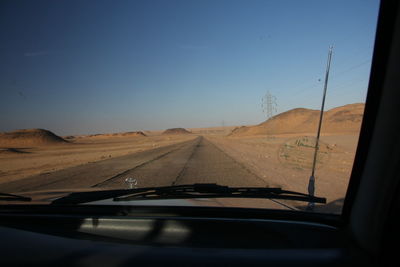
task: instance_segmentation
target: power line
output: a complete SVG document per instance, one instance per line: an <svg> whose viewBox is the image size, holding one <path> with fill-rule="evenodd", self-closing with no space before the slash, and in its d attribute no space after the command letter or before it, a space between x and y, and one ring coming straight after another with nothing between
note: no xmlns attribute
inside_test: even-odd
<svg viewBox="0 0 400 267"><path fill-rule="evenodd" d="M368 59L362 62L352 66L347 69L344 70L335 74L334 77L340 76L341 75L345 73L358 68L372 61L372 59Z"/></svg>
<svg viewBox="0 0 400 267"><path fill-rule="evenodd" d="M367 59L348 68L337 73L333 75L331 75L332 78L336 78L339 77L348 72L363 66L372 61L370 60L372 59ZM303 87L299 90L294 91L296 92L291 92L292 95L296 95L305 91L307 91L316 87L320 85L319 83L314 82L308 86ZM321 79L317 80L320 81L320 80ZM298 86L297 88L299 88Z"/></svg>

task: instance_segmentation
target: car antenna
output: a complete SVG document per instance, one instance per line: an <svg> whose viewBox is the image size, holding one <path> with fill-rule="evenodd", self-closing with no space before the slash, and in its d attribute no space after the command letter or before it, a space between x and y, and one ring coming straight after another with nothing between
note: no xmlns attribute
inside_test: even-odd
<svg viewBox="0 0 400 267"><path fill-rule="evenodd" d="M333 48L332 44L329 48L325 79L324 86L323 94L318 127L313 160L312 169L311 175L309 179L308 190L309 195L314 196L315 190L315 171L317 156L319 145L320 134L323 116L325 101L327 89L329 74L330 68L333 49ZM312 211L314 209L315 203L313 202L309 202L307 208L308 211Z"/></svg>

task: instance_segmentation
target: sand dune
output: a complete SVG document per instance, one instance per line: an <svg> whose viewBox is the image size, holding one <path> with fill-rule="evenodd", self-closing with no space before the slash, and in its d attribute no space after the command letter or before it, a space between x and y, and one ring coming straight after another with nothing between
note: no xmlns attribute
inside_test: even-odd
<svg viewBox="0 0 400 267"><path fill-rule="evenodd" d="M320 111L302 108L297 108L277 115L266 121L256 126L244 126L234 129L230 135L231 136L246 136L271 134L310 133L315 132L317 129ZM364 108L364 103L356 103L334 108L325 112L322 125L322 132L327 133L351 133L358 132L360 129Z"/></svg>
<svg viewBox="0 0 400 267"><path fill-rule="evenodd" d="M62 144L66 144L69 142L47 130L41 129L24 129L22 130L18 130L10 132L0 133L0 147L13 147L34 146L40 146Z"/></svg>
<svg viewBox="0 0 400 267"><path fill-rule="evenodd" d="M143 137L147 136L146 134L141 131L133 131L129 132L112 133L102 134L94 134L90 135L78 136L74 137L75 139L78 138L100 139L107 139L117 137Z"/></svg>
<svg viewBox="0 0 400 267"><path fill-rule="evenodd" d="M192 133L183 128L170 128L172 129L168 129L163 132L164 135L171 134L188 134Z"/></svg>

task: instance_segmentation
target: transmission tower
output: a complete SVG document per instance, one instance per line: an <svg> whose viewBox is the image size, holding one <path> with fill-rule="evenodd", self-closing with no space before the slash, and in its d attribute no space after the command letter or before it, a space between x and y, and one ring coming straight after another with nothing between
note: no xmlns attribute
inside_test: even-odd
<svg viewBox="0 0 400 267"><path fill-rule="evenodd" d="M268 120L269 119L277 112L277 103L275 95L274 97L269 91L263 96L262 101L262 105L261 103L262 110Z"/></svg>

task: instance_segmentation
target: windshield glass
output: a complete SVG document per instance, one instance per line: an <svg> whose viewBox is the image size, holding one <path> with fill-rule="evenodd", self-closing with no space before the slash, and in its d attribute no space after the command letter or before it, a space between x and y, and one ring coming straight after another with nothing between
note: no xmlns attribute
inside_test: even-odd
<svg viewBox="0 0 400 267"><path fill-rule="evenodd" d="M0 5L0 89L0 192L21 196L3 203L18 204L22 196L33 198L27 204L44 203L72 192L186 185L209 183L233 187L280 188L327 199L325 204L283 199L233 197L196 199L169 199L162 203L173 205L189 205L303 210L310 209L319 212L340 213L351 173L360 130L369 78L379 3L375 1L154 1L2 1ZM154 200L127 202L132 205L153 201L162 202Z"/></svg>

